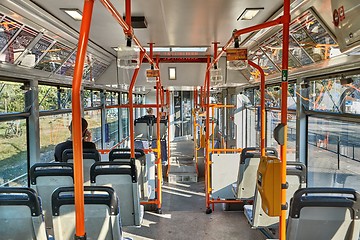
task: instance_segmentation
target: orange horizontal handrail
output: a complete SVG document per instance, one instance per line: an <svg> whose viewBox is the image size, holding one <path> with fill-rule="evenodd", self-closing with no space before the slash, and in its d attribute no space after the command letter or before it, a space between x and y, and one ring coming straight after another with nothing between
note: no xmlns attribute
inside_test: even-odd
<svg viewBox="0 0 360 240"><path fill-rule="evenodd" d="M210 149L210 152L216 153L219 152L242 152L243 149L242 148L236 149L220 149L212 148L214 149Z"/></svg>
<svg viewBox="0 0 360 240"><path fill-rule="evenodd" d="M157 104L133 104L133 107L136 108L146 108L153 107L153 108L157 107ZM130 104L120 104L122 105L116 105L108 106L104 107L107 109L118 108L129 108L130 106ZM165 104L160 104L161 107L166 106Z"/></svg>

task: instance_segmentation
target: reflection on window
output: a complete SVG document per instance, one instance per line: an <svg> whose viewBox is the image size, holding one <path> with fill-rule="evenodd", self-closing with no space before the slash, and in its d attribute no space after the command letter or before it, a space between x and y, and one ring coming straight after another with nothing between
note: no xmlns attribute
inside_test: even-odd
<svg viewBox="0 0 360 240"><path fill-rule="evenodd" d="M10 63L14 63L15 60L24 52L26 48L29 44L35 37L38 33L31 29L27 27L25 27L16 37L11 43L6 50L10 53L8 54L13 54L13 57L8 59ZM30 54L27 54L22 60L26 66L33 67L35 64L35 56Z"/></svg>
<svg viewBox="0 0 360 240"><path fill-rule="evenodd" d="M67 140L71 137L71 134L68 127L69 127L72 118L71 113L66 114L48 116L44 116L40 117L39 121L40 129L40 162L49 162L54 160L54 150L56 145Z"/></svg>
<svg viewBox="0 0 360 240"><path fill-rule="evenodd" d="M249 147L258 147L259 145L259 139L260 123L259 118L257 112L258 112L257 108L253 108L249 109L246 109L246 146Z"/></svg>
<svg viewBox="0 0 360 240"><path fill-rule="evenodd" d="M294 83L290 83L288 86L288 97L287 99L288 109L291 109L296 110L296 105L297 95L296 97L297 85Z"/></svg>
<svg viewBox="0 0 360 240"><path fill-rule="evenodd" d="M50 46L53 41L53 40L45 36L43 36L28 53L30 55L34 55L35 57L35 63L37 62ZM27 66L29 67L33 67L33 65L29 64L26 62L21 61L20 64L21 65Z"/></svg>
<svg viewBox="0 0 360 240"><path fill-rule="evenodd" d="M332 112L345 113L360 114L360 94L359 90L360 86L360 76L348 76L350 77L338 78L332 78L315 81L310 82L310 90L309 109L312 110L325 111Z"/></svg>
<svg viewBox="0 0 360 240"><path fill-rule="evenodd" d="M23 89L22 91L20 87L24 84L18 83L4 82L0 81L0 113L9 113L20 112L24 112L25 100L24 94Z"/></svg>
<svg viewBox="0 0 360 240"><path fill-rule="evenodd" d="M58 91L56 87L49 86L39 85L39 110L53 110L58 109Z"/></svg>
<svg viewBox="0 0 360 240"><path fill-rule="evenodd" d="M84 67L83 79L90 81L93 81L99 77L106 69L108 65L98 60L98 59L91 55L88 55L87 60Z"/></svg>
<svg viewBox="0 0 360 240"><path fill-rule="evenodd" d="M22 25L19 23L11 19L12 18L4 17L6 18L2 20L0 24L0 51L8 44L13 37L18 31ZM0 56L0 61L13 63L15 58L13 46L11 44Z"/></svg>
<svg viewBox="0 0 360 240"><path fill-rule="evenodd" d="M101 110L94 110L90 111L85 111L85 113L84 117L88 122L88 129L90 130L92 137L92 142L94 142L97 148L98 149L102 149L102 143L101 124Z"/></svg>
<svg viewBox="0 0 360 240"><path fill-rule="evenodd" d="M92 95L91 90L84 90L83 93L83 104L84 108L91 107L92 107Z"/></svg>
<svg viewBox="0 0 360 240"><path fill-rule="evenodd" d="M106 112L106 116L105 135L106 139L105 140L106 144L105 148L109 149L110 148L115 145L119 142L119 123L118 119L119 115L119 109L115 108L113 109L107 109Z"/></svg>
<svg viewBox="0 0 360 240"><path fill-rule="evenodd" d="M267 107L280 108L281 108L281 90L280 86L270 86L272 87L267 87L265 93L265 103ZM260 95L260 90L259 93Z"/></svg>
<svg viewBox="0 0 360 240"><path fill-rule="evenodd" d="M322 119L313 117L309 117L308 130L308 156L312 156L308 158L308 187L346 187L353 188L358 191L360 190L360 176L359 172L360 164L360 139L358 134L354 134L360 131L358 124Z"/></svg>
<svg viewBox="0 0 360 240"><path fill-rule="evenodd" d="M101 95L100 91L92 91L92 99L93 103L92 106L94 107L101 106Z"/></svg>
<svg viewBox="0 0 360 240"><path fill-rule="evenodd" d="M270 75L278 72L278 70L275 66L269 59L261 49L260 48L251 53L250 51L249 58L251 60L262 68L265 74L266 75ZM257 70L251 67L251 74L254 78L255 79L260 79L260 72Z"/></svg>
<svg viewBox="0 0 360 240"><path fill-rule="evenodd" d="M272 37L266 40L261 46L262 49L271 60L276 64L279 69L281 69L282 65L282 42L281 38L282 38L281 32L279 32ZM289 69L296 67L296 65L290 54L289 59L289 66L288 64ZM290 52L294 47L295 46L290 46L289 51Z"/></svg>
<svg viewBox="0 0 360 240"><path fill-rule="evenodd" d="M52 72L56 70L67 58L70 54L72 50L72 49L58 42L57 41L51 48L35 67L37 69L43 70L45 71Z"/></svg>
<svg viewBox="0 0 360 240"><path fill-rule="evenodd" d="M72 77L74 73L74 69L75 65L76 55L77 51L75 51L68 59L59 69L56 73L61 75L70 76Z"/></svg>
<svg viewBox="0 0 360 240"><path fill-rule="evenodd" d="M0 122L0 164L0 186L27 186L27 161L26 126L26 120L12 120L14 121Z"/></svg>
<svg viewBox="0 0 360 240"><path fill-rule="evenodd" d="M112 92L106 92L106 106L118 105L119 104L118 101L118 94L120 93Z"/></svg>
<svg viewBox="0 0 360 240"><path fill-rule="evenodd" d="M68 88L60 88L60 109L71 109L72 105L71 98L72 93L72 89Z"/></svg>
<svg viewBox="0 0 360 240"><path fill-rule="evenodd" d="M280 146L276 141L273 136L273 133L275 128L281 121L281 112L279 111L267 111L266 120L267 124L266 128L266 132L267 146L275 148L279 153L280 151ZM294 113L288 113L287 118L288 130L287 155L287 159L290 161L294 161L296 158L296 150L295 152L296 146L296 114Z"/></svg>
<svg viewBox="0 0 360 240"><path fill-rule="evenodd" d="M325 29L322 25L309 10L297 18L291 23L290 28L290 34L310 56L316 62L332 57L337 53L336 49L338 49L337 44L335 41Z"/></svg>

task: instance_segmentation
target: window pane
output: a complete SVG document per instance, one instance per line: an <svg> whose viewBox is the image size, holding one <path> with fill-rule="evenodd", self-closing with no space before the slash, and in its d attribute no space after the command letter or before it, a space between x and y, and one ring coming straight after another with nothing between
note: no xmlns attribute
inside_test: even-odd
<svg viewBox="0 0 360 240"><path fill-rule="evenodd" d="M53 41L53 40L45 36L43 36L35 45L30 51L29 54L34 54L35 56L35 61L36 63L39 59L46 51L49 47ZM22 65L32 67L33 67L32 65L28 64L23 61L19 64Z"/></svg>
<svg viewBox="0 0 360 240"><path fill-rule="evenodd" d="M66 60L70 53L71 53L72 49L58 42L56 42L41 60L35 67L37 69L43 70L45 71L52 72L54 71Z"/></svg>
<svg viewBox="0 0 360 240"><path fill-rule="evenodd" d="M95 110L91 111L85 111L85 115L84 117L88 122L88 129L90 130L92 137L92 142L94 142L97 148L98 149L102 149L102 145L101 140L102 142L101 127L101 110Z"/></svg>
<svg viewBox="0 0 360 240"><path fill-rule="evenodd" d="M258 147L259 145L259 137L260 123L259 121L257 112L259 108L252 108L246 110L246 119L247 123L246 124L246 131L247 147Z"/></svg>
<svg viewBox="0 0 360 240"><path fill-rule="evenodd" d="M101 106L101 95L100 91L93 91L92 94L93 103L92 106L94 107Z"/></svg>
<svg viewBox="0 0 360 240"><path fill-rule="evenodd" d="M265 53L259 48L258 49L252 52L253 51L250 52L249 57L252 61L261 67L266 75L270 75L278 72L278 70L275 66L269 59ZM260 72L252 67L251 68L251 75L256 79L260 80Z"/></svg>
<svg viewBox="0 0 360 240"><path fill-rule="evenodd" d="M60 108L63 109L71 109L72 105L71 99L72 93L72 89L68 88L60 88Z"/></svg>
<svg viewBox="0 0 360 240"><path fill-rule="evenodd" d="M19 23L11 19L12 18L4 17L6 18L2 20L0 24L0 51L7 45L12 38L19 30L22 25L22 24ZM0 61L7 62L14 62L14 50L12 47L8 47L0 56Z"/></svg>
<svg viewBox="0 0 360 240"><path fill-rule="evenodd" d="M92 95L91 90L84 90L83 93L83 104L84 108L91 107L92 107Z"/></svg>
<svg viewBox="0 0 360 240"><path fill-rule="evenodd" d="M315 186L336 187L348 187L356 189L358 192L360 189L360 139L357 133L360 131L359 125L357 124L317 118L309 117L308 134L308 156L312 156L308 158L308 186L311 187Z"/></svg>
<svg viewBox="0 0 360 240"><path fill-rule="evenodd" d="M326 111L330 112L347 113L360 114L360 94L359 90L360 84L360 76L350 76L352 77L340 78L331 78L315 81L310 82L310 101L309 107L311 110Z"/></svg>
<svg viewBox="0 0 360 240"><path fill-rule="evenodd" d="M74 72L74 71L76 56L77 51L75 51L61 67L56 73L62 75L69 76L73 76Z"/></svg>
<svg viewBox="0 0 360 240"><path fill-rule="evenodd" d="M35 37L38 33L27 27L25 27L17 36L14 41L10 44L7 50L14 55L13 58L9 59L9 62L12 63L21 55L29 44ZM22 60L25 62L26 61L33 66L35 65L35 59L34 55L28 55L27 54L26 59Z"/></svg>
<svg viewBox="0 0 360 240"><path fill-rule="evenodd" d="M41 162L49 162L54 160L54 150L56 145L67 140L71 135L68 127L70 124L72 118L71 113L66 114L48 116L44 116L40 117L39 121L40 127L40 158Z"/></svg>
<svg viewBox="0 0 360 240"><path fill-rule="evenodd" d="M279 86L272 86L266 88L265 97L265 102L267 107L280 108L281 106L281 87ZM260 94L260 91L259 92Z"/></svg>
<svg viewBox="0 0 360 240"><path fill-rule="evenodd" d="M39 85L39 110L53 110L58 109L58 91L56 87L49 86Z"/></svg>
<svg viewBox="0 0 360 240"><path fill-rule="evenodd" d="M118 97L119 93L111 92L106 92L106 106L118 105L119 104L118 101Z"/></svg>
<svg viewBox="0 0 360 240"><path fill-rule="evenodd" d="M279 32L272 37L266 40L261 46L262 49L271 60L276 64L279 69L281 69L282 65L282 41L281 43L282 34ZM292 58L289 55L289 67L290 69L296 67L296 65Z"/></svg>
<svg viewBox="0 0 360 240"><path fill-rule="evenodd" d="M107 109L106 112L106 120L105 131L106 141L105 139L106 145L107 150L119 142L119 120L118 122L119 116L119 110L115 108L113 109Z"/></svg>
<svg viewBox="0 0 360 240"><path fill-rule="evenodd" d="M267 147L272 147L276 149L277 149L278 153L280 153L280 147L274 138L273 134L274 132L275 127L281 122L281 112L277 111L267 111L266 120L267 124L266 129L266 133ZM288 121L288 127L287 158L288 161L295 161L296 157L296 114L294 113L288 113L287 119Z"/></svg>
<svg viewBox="0 0 360 240"><path fill-rule="evenodd" d="M288 99L287 97L288 103L288 109L291 109L296 110L296 106L297 98L296 94L297 90L297 85L294 83L290 83L288 86Z"/></svg>
<svg viewBox="0 0 360 240"><path fill-rule="evenodd" d="M15 121L0 122L0 185L13 186L27 186L27 155L26 124L26 120L13 120Z"/></svg>
<svg viewBox="0 0 360 240"><path fill-rule="evenodd" d="M24 92L19 88L24 85L20 83L16 83L6 82L0 81L0 113L9 113L20 112L24 112L25 101Z"/></svg>

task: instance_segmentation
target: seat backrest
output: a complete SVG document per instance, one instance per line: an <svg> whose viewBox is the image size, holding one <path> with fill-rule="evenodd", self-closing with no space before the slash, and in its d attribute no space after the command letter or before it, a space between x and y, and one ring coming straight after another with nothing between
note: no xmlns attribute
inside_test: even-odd
<svg viewBox="0 0 360 240"><path fill-rule="evenodd" d="M118 200L114 190L109 187L104 187L84 186L84 206L85 228L87 239L117 240L122 239L119 212ZM56 240L64 240L73 239L75 232L75 217L74 194L74 187L62 187L57 189L56 189L52 195L52 210L54 231Z"/></svg>
<svg viewBox="0 0 360 240"><path fill-rule="evenodd" d="M287 231L288 239L296 240L305 239L321 239L344 240L358 240L360 227L360 194L353 189L343 188L306 188L296 191L290 205L290 213Z"/></svg>
<svg viewBox="0 0 360 240"><path fill-rule="evenodd" d="M139 185L140 189L140 198L143 200L147 200L149 196L148 187L148 169L146 165L146 157L144 151L141 149L135 149L135 163L137 174L137 181ZM131 160L130 159L130 149L112 149L109 154L109 161L123 162L126 163L130 164Z"/></svg>
<svg viewBox="0 0 360 240"><path fill-rule="evenodd" d="M43 222L40 201L35 190L30 188L16 187L0 187L0 239L13 239L36 240L47 240L46 234L45 223Z"/></svg>
<svg viewBox="0 0 360 240"><path fill-rule="evenodd" d="M248 200L253 199L255 194L256 184L257 171L260 161L261 152L260 154L260 148L254 147L249 148L244 148L241 153L241 157L240 161L237 181L234 193L237 199ZM277 151L273 148L267 148L266 151L267 155L272 156L277 156Z"/></svg>
<svg viewBox="0 0 360 240"><path fill-rule="evenodd" d="M84 185L90 185L90 169L93 163L100 161L100 156L99 152L95 149L83 149L83 169ZM66 162L73 163L73 149L67 149L63 151L62 156L63 161Z"/></svg>
<svg viewBox="0 0 360 240"><path fill-rule="evenodd" d="M112 187L115 191L119 199L121 221L123 226L140 226L142 221L143 213L140 207L139 188L137 181L137 177L135 164L132 160L130 164L122 162L99 162L94 164L91 168L91 183L97 186L105 186Z"/></svg>
<svg viewBox="0 0 360 240"><path fill-rule="evenodd" d="M135 138L138 139L145 140L149 140L150 138L150 133L151 119L149 118L139 118L134 121L134 126Z"/></svg>
<svg viewBox="0 0 360 240"><path fill-rule="evenodd" d="M56 188L61 187L73 186L73 166L71 163L57 162L51 163L37 163L33 165L30 169L30 177L31 187L36 190L38 194L42 200L42 209L45 217L45 221L46 227L52 229L51 196L53 192Z"/></svg>
<svg viewBox="0 0 360 240"><path fill-rule="evenodd" d="M295 192L300 188L305 187L306 183L306 168L304 164L297 162L287 162L287 178L288 188L286 192L286 200L289 205L290 200ZM252 207L252 213L246 213L251 215L251 217L247 216L247 217L252 219L251 223L252 227L259 228L264 227L268 227L278 223L279 219L278 217L271 217L266 214L263 210L261 206L262 201L261 196L257 188L254 199L254 204ZM288 212L287 215L288 217Z"/></svg>
<svg viewBox="0 0 360 240"><path fill-rule="evenodd" d="M160 122L160 139L162 139L166 136L167 126L167 120L165 119L161 119ZM152 139L157 139L157 123L156 118L153 122L152 127L152 133L151 135Z"/></svg>

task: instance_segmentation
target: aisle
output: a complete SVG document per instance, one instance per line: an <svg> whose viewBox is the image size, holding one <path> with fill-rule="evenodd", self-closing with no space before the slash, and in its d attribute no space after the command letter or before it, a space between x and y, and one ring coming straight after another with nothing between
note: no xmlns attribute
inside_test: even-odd
<svg viewBox="0 0 360 240"><path fill-rule="evenodd" d="M146 212L143 223L141 228L128 227L124 228L124 236L133 238L135 240L146 240L150 239L169 240L200 239L214 239L218 240L222 239L251 240L257 240L266 239L263 234L256 230L252 230L245 217L243 212L225 212L219 204L215 206L215 211L208 215L204 213L206 209L205 204L204 181L193 183L184 183L170 184L165 182L163 186L163 204L162 206L163 214L158 214L151 212ZM171 146L177 148L172 150L172 157L181 160L192 159L193 149L193 142L190 140L186 141L172 143Z"/></svg>

